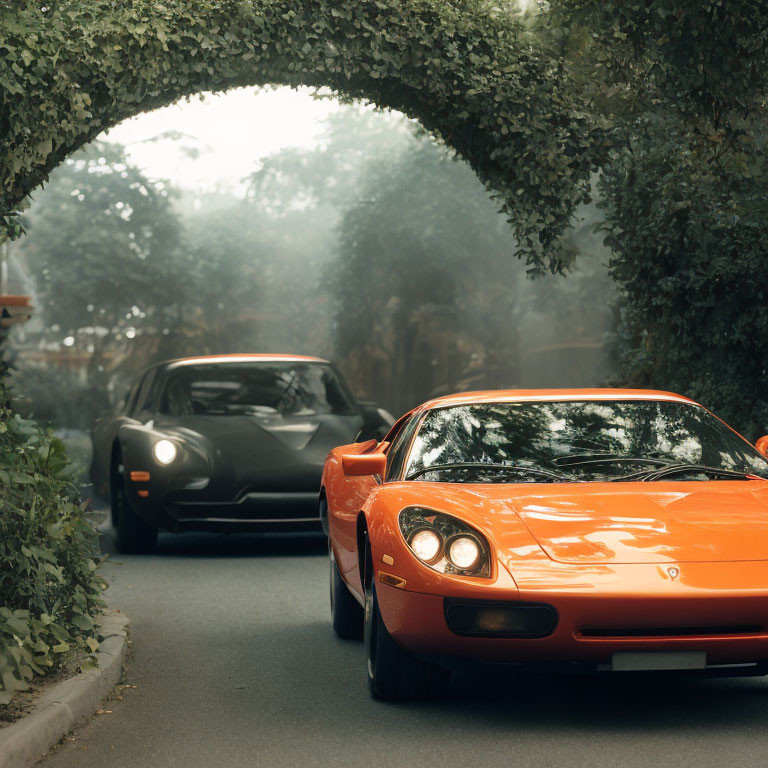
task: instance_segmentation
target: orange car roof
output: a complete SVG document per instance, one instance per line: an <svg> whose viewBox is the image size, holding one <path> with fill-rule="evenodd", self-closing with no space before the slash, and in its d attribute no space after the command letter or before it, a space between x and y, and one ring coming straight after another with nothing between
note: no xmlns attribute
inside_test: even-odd
<svg viewBox="0 0 768 768"><path fill-rule="evenodd" d="M547 389L493 390L459 393L444 396L427 401L420 408L430 409L475 403L545 401L622 400L657 400L683 402L695 404L693 400L674 393L653 390L607 388L595 388L591 389Z"/></svg>
<svg viewBox="0 0 768 768"><path fill-rule="evenodd" d="M304 361L324 363L330 362L321 358L308 356L276 353L278 354L264 353L233 353L229 354L190 357L175 359L167 362L172 366L203 363L219 363L253 361L259 360L264 362L277 361Z"/></svg>

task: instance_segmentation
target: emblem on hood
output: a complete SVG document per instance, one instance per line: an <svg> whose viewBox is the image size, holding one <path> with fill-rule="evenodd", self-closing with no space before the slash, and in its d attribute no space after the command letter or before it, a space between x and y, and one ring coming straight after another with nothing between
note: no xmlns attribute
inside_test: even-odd
<svg viewBox="0 0 768 768"><path fill-rule="evenodd" d="M680 572L678 568L676 567L668 567L667 571L671 579L673 580L677 578Z"/></svg>

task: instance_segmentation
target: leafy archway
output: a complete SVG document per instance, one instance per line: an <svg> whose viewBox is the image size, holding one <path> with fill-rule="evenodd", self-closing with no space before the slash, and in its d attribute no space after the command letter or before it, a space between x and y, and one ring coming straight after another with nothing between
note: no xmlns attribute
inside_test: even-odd
<svg viewBox="0 0 768 768"><path fill-rule="evenodd" d="M185 95L237 86L270 84L328 86L344 98L365 99L415 118L465 157L482 181L497 193L529 263L559 269L569 258L559 239L576 205L585 198L595 161L597 130L575 105L553 57L536 42L518 13L484 0L466 0L458 5L432 0L204 0L192 4L182 0L63 0L46 4L18 3L0 12L0 144L0 211L6 231L13 237L20 232L14 211L60 161L106 128L140 112L166 105Z"/></svg>

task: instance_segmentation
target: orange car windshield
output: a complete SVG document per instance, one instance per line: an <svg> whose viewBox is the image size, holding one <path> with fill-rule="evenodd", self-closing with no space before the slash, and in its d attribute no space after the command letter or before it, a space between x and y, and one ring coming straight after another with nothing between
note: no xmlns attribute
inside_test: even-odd
<svg viewBox="0 0 768 768"><path fill-rule="evenodd" d="M676 479L680 480L744 479L747 474L768 478L768 463L754 448L699 405L658 400L629 400L625 401L551 401L471 404L434 409L425 415L413 444L404 476L409 479L448 482L536 482Z"/></svg>

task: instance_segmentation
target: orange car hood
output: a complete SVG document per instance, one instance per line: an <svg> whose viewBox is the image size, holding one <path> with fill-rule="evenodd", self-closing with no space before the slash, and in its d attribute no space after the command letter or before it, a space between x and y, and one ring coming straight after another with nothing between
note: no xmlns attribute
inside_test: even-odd
<svg viewBox="0 0 768 768"><path fill-rule="evenodd" d="M592 483L581 485L515 485L463 486L475 509L483 508L482 517L491 523L497 544L505 551L512 542L512 525L501 512L514 512L549 557L562 563L581 564L740 561L768 560L768 481L753 481L620 483ZM510 551L499 553L506 559Z"/></svg>

